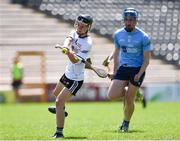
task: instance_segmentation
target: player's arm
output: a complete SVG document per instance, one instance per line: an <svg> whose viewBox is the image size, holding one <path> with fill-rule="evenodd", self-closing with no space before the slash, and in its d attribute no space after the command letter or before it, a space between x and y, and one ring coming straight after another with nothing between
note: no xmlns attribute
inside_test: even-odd
<svg viewBox="0 0 180 141"><path fill-rule="evenodd" d="M72 44L72 38L70 36L68 37L64 40L63 47L70 49L70 47Z"/></svg>
<svg viewBox="0 0 180 141"><path fill-rule="evenodd" d="M119 56L118 58L119 54L119 48L115 48L113 51L113 53L112 51L109 57L110 60L114 59L114 62L113 71L112 73L110 67L106 66L108 67L108 78L112 80L112 79L118 68L118 63L119 61L118 60Z"/></svg>
<svg viewBox="0 0 180 141"><path fill-rule="evenodd" d="M145 71L147 67L149 64L150 59L151 55L152 48L150 38L148 36L144 36L143 41L143 49L144 51L143 56L143 60L144 60L140 70L138 73L139 74L136 74L134 79L135 81L139 81L139 80L141 76Z"/></svg>
<svg viewBox="0 0 180 141"><path fill-rule="evenodd" d="M141 76L145 71L146 69L149 64L151 56L151 52L149 50L148 52L144 52L144 61L139 72Z"/></svg>
<svg viewBox="0 0 180 141"><path fill-rule="evenodd" d="M114 51L112 51L108 58L108 62L109 62L113 59L114 53Z"/></svg>
<svg viewBox="0 0 180 141"><path fill-rule="evenodd" d="M79 61L78 57L74 54L74 52L70 50L70 46L72 45L72 38L71 37L67 37L64 42L63 45L64 48L67 48L66 52L63 53L66 54L71 62L73 63L77 63Z"/></svg>
<svg viewBox="0 0 180 141"><path fill-rule="evenodd" d="M113 70L113 74L115 74L118 68L119 58L119 51L120 49L119 48L115 48L113 55L114 59L114 65Z"/></svg>
<svg viewBox="0 0 180 141"><path fill-rule="evenodd" d="M136 76L135 77L135 81L139 81L139 80L141 76L145 71L147 67L149 64L151 55L151 51L146 51L148 52L144 52L144 60L140 70Z"/></svg>
<svg viewBox="0 0 180 141"><path fill-rule="evenodd" d="M114 37L114 44L115 46L113 55L114 59L114 65L113 70L113 74L116 74L119 64L119 59L120 45L118 41L119 39L117 32L116 34L115 32Z"/></svg>
<svg viewBox="0 0 180 141"><path fill-rule="evenodd" d="M78 57L74 54L75 53L69 50L67 54L68 57L70 61L74 64L80 61Z"/></svg>

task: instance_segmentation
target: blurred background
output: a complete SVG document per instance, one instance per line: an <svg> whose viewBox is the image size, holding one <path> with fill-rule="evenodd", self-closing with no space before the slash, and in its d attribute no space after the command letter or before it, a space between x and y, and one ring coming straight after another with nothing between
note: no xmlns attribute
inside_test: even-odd
<svg viewBox="0 0 180 141"><path fill-rule="evenodd" d="M94 17L94 21L91 34L93 41L93 47L90 56L94 65L105 69L102 64L103 60L110 54L114 47L113 42L113 34L118 28L123 26L122 15L123 10L128 7L135 7L139 12L139 19L138 26L148 33L151 38L154 48L151 61L146 73L146 77L142 87L142 92L146 101L180 101L180 0L1 0L0 7L0 103L23 102L46 102L55 101L51 93L59 79L64 72L66 63L68 62L67 56L63 55L60 51L54 48L55 44L62 43L65 38L73 28L74 21L77 15L87 13ZM100 78L92 71L86 70L85 75L85 83L83 87L72 101L107 101L107 92L110 82L108 78ZM12 85L13 79L18 78L18 84ZM16 58L19 62L15 65ZM22 78L22 86L20 84Z"/></svg>

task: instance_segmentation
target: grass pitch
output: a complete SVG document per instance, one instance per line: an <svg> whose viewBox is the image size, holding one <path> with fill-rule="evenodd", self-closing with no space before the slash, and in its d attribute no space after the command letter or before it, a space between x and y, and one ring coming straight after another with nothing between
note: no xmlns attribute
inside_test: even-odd
<svg viewBox="0 0 180 141"><path fill-rule="evenodd" d="M66 122L64 132L65 138L62 140L71 140L75 139L82 140L180 140L180 103L149 103L146 109L142 109L141 103L136 103L136 107L135 112L131 121L129 133L118 133L117 130L121 122L123 117L122 112L122 102L91 102L75 103L69 102L66 107L69 114L70 115L66 118ZM47 111L48 106L52 105L55 103L38 104L33 103L29 104L0 104L0 140L51 140L51 137L54 133L56 127L55 122L55 115L51 114Z"/></svg>

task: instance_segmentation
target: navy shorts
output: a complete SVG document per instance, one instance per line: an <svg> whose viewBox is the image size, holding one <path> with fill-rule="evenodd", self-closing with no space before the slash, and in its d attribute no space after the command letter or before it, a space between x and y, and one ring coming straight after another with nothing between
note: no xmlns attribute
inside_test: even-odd
<svg viewBox="0 0 180 141"><path fill-rule="evenodd" d="M70 92L75 96L77 92L81 87L83 83L83 79L82 81L78 81L72 80L66 77L65 74L60 78L60 82L68 89L69 89Z"/></svg>
<svg viewBox="0 0 180 141"><path fill-rule="evenodd" d="M140 81L134 81L134 78L135 76L139 71L141 67L128 67L120 66L118 70L113 79L124 80L130 81L130 83L138 87L140 87L143 81L145 76L145 72L142 74L139 80Z"/></svg>
<svg viewBox="0 0 180 141"><path fill-rule="evenodd" d="M12 85L13 89L15 89L15 90L20 88L20 87L22 84L22 80L13 80Z"/></svg>

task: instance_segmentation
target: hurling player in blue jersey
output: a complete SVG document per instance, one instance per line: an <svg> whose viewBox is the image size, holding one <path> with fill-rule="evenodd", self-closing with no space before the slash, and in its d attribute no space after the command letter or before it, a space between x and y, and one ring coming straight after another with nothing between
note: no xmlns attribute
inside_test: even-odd
<svg viewBox="0 0 180 141"><path fill-rule="evenodd" d="M122 98L120 97L124 97L124 108L123 106L124 114L123 121L119 128L119 131L126 132L128 132L130 120L134 111L134 102L136 94L137 89L138 90L142 83L145 76L145 72L147 67L149 64L152 48L151 44L150 39L146 33L137 27L136 26L138 18L138 11L133 8L128 8L124 10L123 14L124 24L125 26L116 31L114 35L114 41L115 47L113 56L114 58L114 64L113 73L113 77L108 92L108 98L112 100L117 100ZM127 85L128 89L126 91L125 88Z"/></svg>

